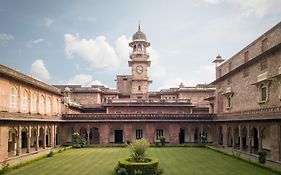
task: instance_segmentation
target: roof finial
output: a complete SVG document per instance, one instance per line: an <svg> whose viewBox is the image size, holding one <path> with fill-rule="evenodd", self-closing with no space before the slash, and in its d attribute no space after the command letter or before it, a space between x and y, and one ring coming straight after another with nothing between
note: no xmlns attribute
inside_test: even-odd
<svg viewBox="0 0 281 175"><path fill-rule="evenodd" d="M139 32L141 30L140 21L139 19L139 23L138 30Z"/></svg>

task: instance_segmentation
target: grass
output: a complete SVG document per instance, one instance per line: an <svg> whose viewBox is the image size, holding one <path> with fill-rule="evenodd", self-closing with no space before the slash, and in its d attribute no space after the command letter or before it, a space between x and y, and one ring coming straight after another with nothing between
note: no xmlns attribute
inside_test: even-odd
<svg viewBox="0 0 281 175"><path fill-rule="evenodd" d="M170 147L172 148L149 148L147 154L153 157L156 157L160 159L160 167L164 169L164 175L188 175L186 174L195 175L274 175L273 172L258 167L225 155L206 148L176 148ZM81 149L74 149L46 158L11 171L6 174L11 175L51 175L88 175L92 174L97 175L113 175L113 170L116 165L119 158L123 158L129 156L128 150L124 148L85 148Z"/></svg>

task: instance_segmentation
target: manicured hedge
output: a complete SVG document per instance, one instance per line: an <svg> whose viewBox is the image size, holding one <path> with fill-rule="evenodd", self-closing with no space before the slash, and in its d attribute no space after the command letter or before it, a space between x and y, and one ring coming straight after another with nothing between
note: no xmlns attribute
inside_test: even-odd
<svg viewBox="0 0 281 175"><path fill-rule="evenodd" d="M135 171L138 170L142 171L142 174L147 175L151 175L155 174L156 170L158 169L159 159L153 158L147 158L151 161L150 162L144 163L135 162L131 162L130 163L129 158L125 158L118 161L119 168L120 167L125 168L130 175L133 174L134 174Z"/></svg>

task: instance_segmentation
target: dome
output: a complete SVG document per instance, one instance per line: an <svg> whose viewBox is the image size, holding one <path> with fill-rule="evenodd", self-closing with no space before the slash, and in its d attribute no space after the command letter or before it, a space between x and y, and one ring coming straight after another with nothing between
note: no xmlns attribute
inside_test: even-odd
<svg viewBox="0 0 281 175"><path fill-rule="evenodd" d="M145 40L146 42L146 36L140 29L140 24L138 30L133 36L132 39L135 40Z"/></svg>
<svg viewBox="0 0 281 175"><path fill-rule="evenodd" d="M132 39L135 40L146 40L146 36L143 32L139 30L140 31L138 31L134 34Z"/></svg>
<svg viewBox="0 0 281 175"><path fill-rule="evenodd" d="M65 87L64 91L66 92L70 92L70 88L69 87Z"/></svg>

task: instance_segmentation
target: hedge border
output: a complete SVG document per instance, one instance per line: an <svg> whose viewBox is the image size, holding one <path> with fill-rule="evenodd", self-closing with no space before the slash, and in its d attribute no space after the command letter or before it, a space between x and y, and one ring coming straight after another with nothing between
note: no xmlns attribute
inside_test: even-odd
<svg viewBox="0 0 281 175"><path fill-rule="evenodd" d="M49 153L45 154L46 155L39 156L35 158L24 161L13 165L8 166L8 168L6 170L0 169L0 174L4 174L9 171L20 168L21 167L25 166L34 162L41 160L45 158L49 158L49 156L50 152L54 152L52 153L53 155L61 153L67 150L72 149L72 146L68 146L68 147L61 148L57 150L53 151L54 150L50 150Z"/></svg>
<svg viewBox="0 0 281 175"><path fill-rule="evenodd" d="M240 160L253 165L258 167L264 169L268 170L274 173L278 173L276 174L281 175L281 171L263 164L257 163L259 162L252 161L249 159L244 158L236 155L234 154L229 153L226 151L221 150L217 148L210 146L206 146L206 148L217 152L233 158Z"/></svg>

